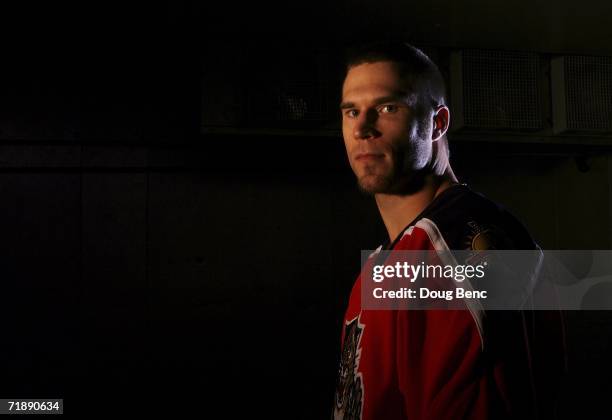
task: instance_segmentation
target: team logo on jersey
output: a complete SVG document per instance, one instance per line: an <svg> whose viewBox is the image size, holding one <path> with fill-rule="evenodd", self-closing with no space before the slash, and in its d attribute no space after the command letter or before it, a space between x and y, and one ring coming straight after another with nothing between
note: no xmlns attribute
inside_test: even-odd
<svg viewBox="0 0 612 420"><path fill-rule="evenodd" d="M470 250L480 251L506 249L512 249L512 244L507 234L497 227L488 225L481 225L473 221L469 221L468 226L469 232L466 239L466 248Z"/></svg>
<svg viewBox="0 0 612 420"><path fill-rule="evenodd" d="M358 371L361 352L360 342L365 325L359 323L359 316L345 323L345 335L338 375L334 405L333 418L336 420L361 420L363 404L363 389L362 374Z"/></svg>

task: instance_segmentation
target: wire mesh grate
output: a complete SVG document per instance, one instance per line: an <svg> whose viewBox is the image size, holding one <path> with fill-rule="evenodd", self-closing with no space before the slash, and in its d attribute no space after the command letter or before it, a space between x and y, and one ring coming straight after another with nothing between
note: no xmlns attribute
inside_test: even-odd
<svg viewBox="0 0 612 420"><path fill-rule="evenodd" d="M513 52L482 50L463 50L463 69L464 117L466 126L486 128L513 129L539 129L543 126L539 84L539 57L536 53L522 52Z"/></svg>
<svg viewBox="0 0 612 420"><path fill-rule="evenodd" d="M594 130L612 130L612 57L582 56L565 56L565 69L567 124L569 129Z"/></svg>

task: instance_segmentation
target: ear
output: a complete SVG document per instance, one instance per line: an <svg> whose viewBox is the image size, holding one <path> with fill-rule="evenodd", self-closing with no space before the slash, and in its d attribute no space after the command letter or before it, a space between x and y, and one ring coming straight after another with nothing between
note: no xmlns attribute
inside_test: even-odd
<svg viewBox="0 0 612 420"><path fill-rule="evenodd" d="M440 105L434 112L433 119L433 124L432 141L436 141L445 135L449 127L450 119L450 113L448 107L444 105Z"/></svg>

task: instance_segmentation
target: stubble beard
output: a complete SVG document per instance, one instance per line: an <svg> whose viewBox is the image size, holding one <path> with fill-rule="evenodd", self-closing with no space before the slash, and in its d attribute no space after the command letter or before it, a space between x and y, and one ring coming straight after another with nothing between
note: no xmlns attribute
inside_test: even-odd
<svg viewBox="0 0 612 420"><path fill-rule="evenodd" d="M378 194L409 195L420 190L423 186L427 175L430 171L427 167L418 170L408 170L402 166L403 156L400 156L400 160L395 162L389 167L387 167L382 170L374 165L369 165L364 167L364 173L357 178L358 189L364 194L372 196Z"/></svg>
<svg viewBox="0 0 612 420"><path fill-rule="evenodd" d="M370 166L366 166L362 175L357 178L357 184L360 191L367 195L372 195L380 193L386 193L390 191L395 177L395 173L394 168L388 169L387 171L383 172L376 171L376 168Z"/></svg>

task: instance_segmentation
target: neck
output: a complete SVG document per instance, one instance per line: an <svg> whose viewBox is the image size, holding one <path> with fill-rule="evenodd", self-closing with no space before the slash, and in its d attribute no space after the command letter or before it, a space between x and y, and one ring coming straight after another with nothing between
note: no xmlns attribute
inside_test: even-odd
<svg viewBox="0 0 612 420"><path fill-rule="evenodd" d="M443 175L439 175L429 174L424 177L422 187L418 190L405 195L393 194L376 194L375 199L380 213L389 235L390 241L394 240L408 224L412 222L434 199L438 195L443 191L452 185L458 183L457 179L449 166Z"/></svg>

